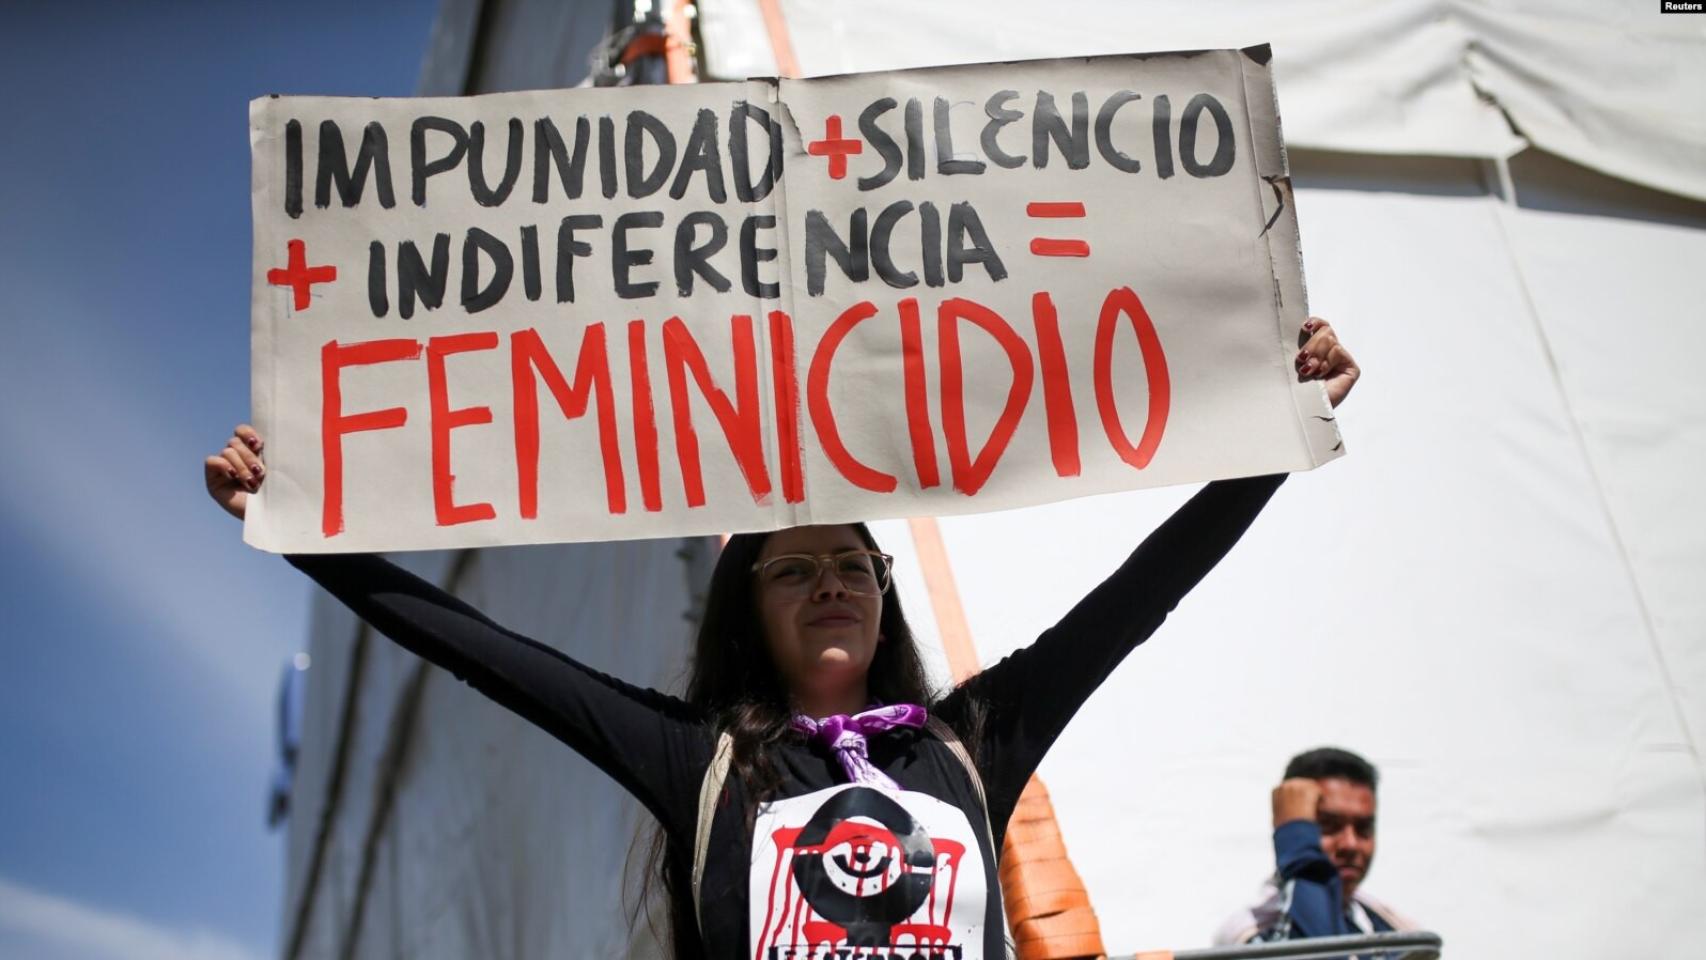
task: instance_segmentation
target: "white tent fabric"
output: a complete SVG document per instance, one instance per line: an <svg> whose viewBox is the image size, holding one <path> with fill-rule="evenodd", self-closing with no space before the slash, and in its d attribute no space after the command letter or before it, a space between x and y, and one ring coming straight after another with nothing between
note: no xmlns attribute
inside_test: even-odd
<svg viewBox="0 0 1706 960"><path fill-rule="evenodd" d="M1238 47L1270 42L1288 142L1295 146L1363 153L1482 157L1508 157L1529 142L1614 176L1697 199L1706 199L1706 111L1698 92L1706 86L1706 31L1698 18L1665 16L1648 0L1295 0L1291 2L1206 4L1195 0L1112 2L1105 0L860 0L778 0L802 75L811 76L945 64L1094 54ZM709 73L717 79L776 74L777 66L756 0L699 0Z"/></svg>
<svg viewBox="0 0 1706 960"><path fill-rule="evenodd" d="M826 3L780 0L806 73L1031 56L1274 41L1289 143L1292 163L1312 311L1335 321L1368 373L1341 415L1349 456L1287 483L1243 543L1084 709L1041 771L1112 951L1201 946L1271 869L1266 796L1292 752L1329 742L1361 751L1382 767L1380 850L1368 890L1443 935L1453 957L1695 957L1706 933L1706 517L1706 308L1706 205L1676 196L1706 197L1699 90L1706 21L1590 4L1299 2L1224 9L1188 3ZM631 941L619 909L619 879L638 810L574 753L372 634L323 596L316 599L307 718L292 802L282 956L421 958L650 956L645 936ZM626 679L669 687L680 677L693 602L713 549L700 540L407 556L406 561L502 620ZM1046 627L1190 492L1166 489L940 522L982 657L991 662ZM565 41L523 15L539 4L447 0L426 83L566 61ZM700 0L701 44L719 76L774 73L761 20L746 0ZM901 559L896 587L927 642L936 630L904 522L881 522L877 535ZM569 85L577 75L525 73L514 85ZM502 38L456 35L500 23Z"/></svg>

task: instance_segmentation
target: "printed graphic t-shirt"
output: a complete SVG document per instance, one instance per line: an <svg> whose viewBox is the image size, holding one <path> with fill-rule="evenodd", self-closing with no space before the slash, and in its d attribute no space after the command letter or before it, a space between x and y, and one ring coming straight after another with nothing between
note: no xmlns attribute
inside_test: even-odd
<svg viewBox="0 0 1706 960"><path fill-rule="evenodd" d="M924 731L898 730L869 738L869 761L899 784L898 792L847 783L835 758L801 738L784 740L769 752L782 785L761 804L731 775L713 816L701 890L702 932L692 914L689 880L700 789L717 734L711 718L683 700L608 677L544 644L505 630L457 598L373 555L301 555L288 558L376 629L562 740L632 793L664 825L682 914L674 917L679 956L727 960L802 960L841 956L994 960L1004 956L1006 935L995 865L1007 823L1028 778L1076 710L1132 649L1152 634L1178 602L1232 547L1284 478L1277 476L1216 482L1204 488L1139 545L1123 564L1037 640L959 685L929 710L967 741L988 796L989 836L975 787L948 747ZM975 705L982 709L982 723L969 723Z"/></svg>
<svg viewBox="0 0 1706 960"><path fill-rule="evenodd" d="M834 951L849 947L862 956L981 958L986 956L982 934L999 905L988 893L983 853L965 809L925 793L843 785L761 804L756 820L748 885L748 932L752 956L780 960L834 956Z"/></svg>

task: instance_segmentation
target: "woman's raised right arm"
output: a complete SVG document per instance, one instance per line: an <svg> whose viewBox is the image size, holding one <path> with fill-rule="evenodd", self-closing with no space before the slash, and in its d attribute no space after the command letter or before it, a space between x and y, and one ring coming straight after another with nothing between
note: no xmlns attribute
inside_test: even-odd
<svg viewBox="0 0 1706 960"><path fill-rule="evenodd" d="M504 628L464 602L378 556L358 554L294 555L286 558L380 632L571 746L636 796L669 828L691 830L695 820L694 801L712 749L704 717L683 701L606 676L548 646ZM249 427L239 427L222 454L207 459L207 484L212 497L236 517L245 513L248 493L258 490L264 474L261 439Z"/></svg>

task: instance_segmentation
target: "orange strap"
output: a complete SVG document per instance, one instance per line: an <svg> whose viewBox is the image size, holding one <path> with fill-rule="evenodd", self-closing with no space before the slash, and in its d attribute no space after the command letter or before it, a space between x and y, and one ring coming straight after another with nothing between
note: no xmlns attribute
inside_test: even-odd
<svg viewBox="0 0 1706 960"><path fill-rule="evenodd" d="M1071 862L1048 795L1040 780L1033 776L1019 801L1009 825L999 877L1019 960L1060 960L1105 956L1098 921L1082 880Z"/></svg>
<svg viewBox="0 0 1706 960"><path fill-rule="evenodd" d="M1008 899L1013 901L1034 898L1044 894L1082 889L1081 881L1069 862L1058 859L1036 863L1027 863L1016 861L1010 864L1004 859L1000 877L1004 891Z"/></svg>
<svg viewBox="0 0 1706 960"><path fill-rule="evenodd" d="M1059 938L1093 936L1100 932L1095 915L1091 911L1074 910L1066 912L1024 919L1013 926L1015 942L1021 946L1032 941L1047 941ZM1052 951L1046 955L1053 956Z"/></svg>
<svg viewBox="0 0 1706 960"><path fill-rule="evenodd" d="M1080 908L1086 904L1082 889L1074 887L1038 893L1010 903L1010 912L1017 917L1029 917L1061 913Z"/></svg>
<svg viewBox="0 0 1706 960"><path fill-rule="evenodd" d="M938 629L951 673L956 683L963 682L979 670L979 660L959 596L943 540L936 519L928 517L916 517L908 521L927 591L938 625Z"/></svg>
<svg viewBox="0 0 1706 960"><path fill-rule="evenodd" d="M793 50L780 0L759 0L759 4L777 67L779 76L786 78L798 78L800 74L799 66Z"/></svg>
<svg viewBox="0 0 1706 960"><path fill-rule="evenodd" d="M668 82L674 84L698 82L691 33L686 12L690 0L673 0L665 20L665 31L668 41L664 50Z"/></svg>

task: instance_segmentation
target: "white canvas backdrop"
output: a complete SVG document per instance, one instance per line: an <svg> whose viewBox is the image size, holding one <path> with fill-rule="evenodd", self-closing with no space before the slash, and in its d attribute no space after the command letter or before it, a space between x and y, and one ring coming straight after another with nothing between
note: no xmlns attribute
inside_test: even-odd
<svg viewBox="0 0 1706 960"><path fill-rule="evenodd" d="M904 0L777 0L802 76L1008 59L1271 44L1288 140L1296 146L1383 154L1490 157L1511 155L1529 142L1613 176L1698 199L1706 199L1706 138L1698 92L1706 82L1706 29L1698 17L1665 15L1649 0L1305 0L1206 4L1192 0L1049 0L938 0L926 4ZM757 0L698 0L709 73L717 79L775 74L777 66Z"/></svg>

